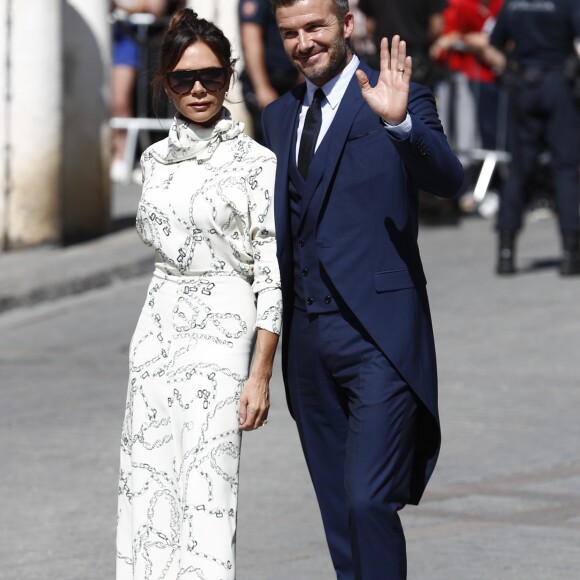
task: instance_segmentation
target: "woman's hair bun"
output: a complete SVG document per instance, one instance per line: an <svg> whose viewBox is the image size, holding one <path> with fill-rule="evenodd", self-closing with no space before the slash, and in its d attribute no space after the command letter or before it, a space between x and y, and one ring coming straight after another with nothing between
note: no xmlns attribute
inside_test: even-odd
<svg viewBox="0 0 580 580"><path fill-rule="evenodd" d="M188 23L192 24L198 21L198 14L189 8L183 8L175 11L170 19L168 26L168 29L171 29L182 24Z"/></svg>

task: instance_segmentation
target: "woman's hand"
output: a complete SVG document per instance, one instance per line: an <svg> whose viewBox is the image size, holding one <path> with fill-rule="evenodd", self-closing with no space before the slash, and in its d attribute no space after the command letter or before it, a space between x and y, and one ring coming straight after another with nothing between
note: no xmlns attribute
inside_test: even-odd
<svg viewBox="0 0 580 580"><path fill-rule="evenodd" d="M261 427L267 418L270 405L269 398L269 381L265 377L259 378L250 376L244 386L241 394L239 415L240 429L246 431L250 431Z"/></svg>
<svg viewBox="0 0 580 580"><path fill-rule="evenodd" d="M244 431L254 430L264 425L267 418L270 405L269 398L269 382L272 375L273 362L278 342L279 335L258 327L250 374L242 390L240 401L239 416L240 429Z"/></svg>

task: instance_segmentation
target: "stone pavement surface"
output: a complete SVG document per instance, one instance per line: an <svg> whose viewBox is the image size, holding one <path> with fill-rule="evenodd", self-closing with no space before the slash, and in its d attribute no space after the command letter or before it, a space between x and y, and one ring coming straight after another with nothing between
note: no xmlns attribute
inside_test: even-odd
<svg viewBox="0 0 580 580"><path fill-rule="evenodd" d="M25 306L107 285L117 279L129 278L150 271L152 262L151 250L140 243L133 226L136 206L140 195L140 187L135 185L113 187L111 198L111 210L114 232L95 240L62 248L43 247L14 252L0 253L0 266L3 273L0 288L0 313L11 308Z"/></svg>
<svg viewBox="0 0 580 580"><path fill-rule="evenodd" d="M406 507L401 516L407 533L410 580L567 580L579 576L580 558L580 278L562 280L556 272L560 249L553 218L527 224L518 245L519 275L501 280L492 274L495 241L489 220L465 218L458 226L422 227L420 239L434 320L439 366L443 446L438 466L420 507ZM93 580L114 578L114 537L118 440L125 396L128 341L142 303L153 258L130 227L95 241L63 249L44 249L0 255L2 269L0 331L0 491L3 525L0 529L0 580ZM293 424L286 411L278 366L272 382L272 410L268 427L243 437L238 544L238 580L329 580L334 577L326 551L322 529ZM138 195L137 188L116 189L114 215L120 223L131 222Z"/></svg>

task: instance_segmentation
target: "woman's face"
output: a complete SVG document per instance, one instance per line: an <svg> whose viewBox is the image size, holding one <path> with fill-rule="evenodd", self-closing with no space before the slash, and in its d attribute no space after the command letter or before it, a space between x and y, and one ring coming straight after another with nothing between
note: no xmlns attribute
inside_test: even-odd
<svg viewBox="0 0 580 580"><path fill-rule="evenodd" d="M231 74L229 68L224 68L215 54L209 46L201 41L197 41L189 46L184 52L180 60L169 74L165 76L164 84L167 94L173 101L179 113L193 122L205 126L210 126L215 123L220 113L229 85Z"/></svg>

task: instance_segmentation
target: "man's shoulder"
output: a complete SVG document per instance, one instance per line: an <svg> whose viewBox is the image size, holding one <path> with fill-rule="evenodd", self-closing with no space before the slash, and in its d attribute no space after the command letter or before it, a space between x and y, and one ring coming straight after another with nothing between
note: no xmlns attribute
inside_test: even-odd
<svg viewBox="0 0 580 580"><path fill-rule="evenodd" d="M298 102L301 102L304 94L305 85L301 84L282 95L270 104L264 109L264 114L269 115L276 114L286 107L294 105Z"/></svg>
<svg viewBox="0 0 580 580"><path fill-rule="evenodd" d="M426 86L420 83L414 82L410 82L410 93L419 96L428 96L432 95L432 91Z"/></svg>

